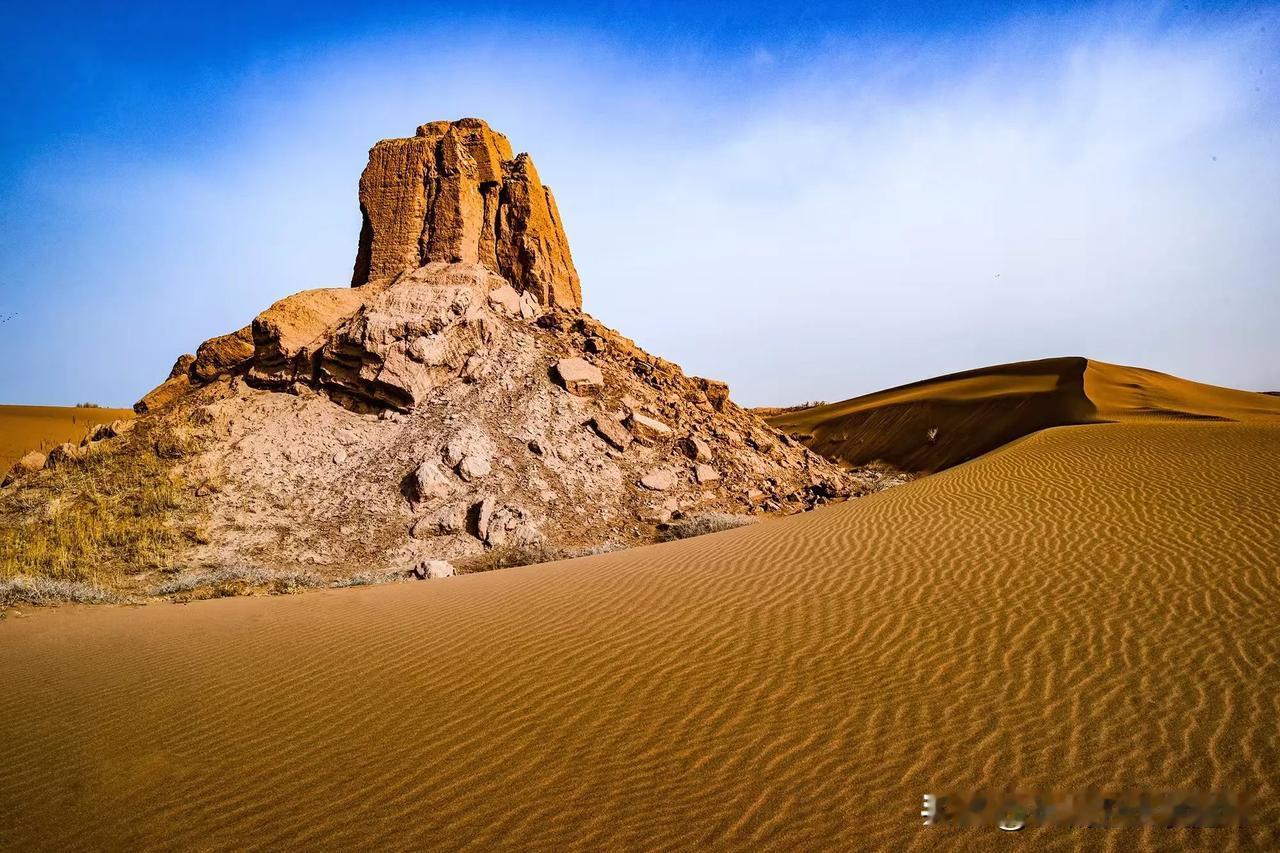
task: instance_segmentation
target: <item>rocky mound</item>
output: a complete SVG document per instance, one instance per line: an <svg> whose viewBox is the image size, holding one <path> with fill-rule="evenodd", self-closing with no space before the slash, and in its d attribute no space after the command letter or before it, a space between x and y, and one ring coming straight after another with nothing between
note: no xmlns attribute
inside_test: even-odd
<svg viewBox="0 0 1280 853"><path fill-rule="evenodd" d="M578 279L552 195L539 181L528 154L513 157L507 140L476 119L425 124L413 138L378 142L359 184L363 219L352 287L310 290L279 300L242 329L211 340L177 361L168 379L137 403L138 426L113 441L121 445L180 447L170 476L190 489L200 532L175 560L186 566L322 567L335 576L362 570L404 571L437 559L482 563L495 551L528 548L559 555L650 542L671 519L705 513L789 513L880 487L882 475L844 470L808 450L733 403L724 383L688 376L582 312Z"/></svg>

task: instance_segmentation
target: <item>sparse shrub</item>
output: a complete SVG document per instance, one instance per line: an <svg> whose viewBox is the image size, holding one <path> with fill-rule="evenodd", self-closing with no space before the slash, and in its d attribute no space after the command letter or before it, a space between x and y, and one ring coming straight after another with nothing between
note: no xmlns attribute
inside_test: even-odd
<svg viewBox="0 0 1280 853"><path fill-rule="evenodd" d="M191 598L206 598L236 596L260 591L275 594L283 594L326 585L323 579L313 572L305 570L273 570L256 567L222 568L185 573L152 587L148 594L155 597L184 596Z"/></svg>
<svg viewBox="0 0 1280 853"><path fill-rule="evenodd" d="M935 444L938 436L939 430L936 426L927 430L927 440L930 445Z"/></svg>
<svg viewBox="0 0 1280 853"><path fill-rule="evenodd" d="M11 578L0 580L0 608L19 604L46 605L62 603L112 603L122 600L109 591L88 583L36 576L19 575Z"/></svg>
<svg viewBox="0 0 1280 853"><path fill-rule="evenodd" d="M709 513L678 519L667 524L658 532L657 542L667 542L709 534L739 527L754 523L755 519L751 516L726 513Z"/></svg>
<svg viewBox="0 0 1280 853"><path fill-rule="evenodd" d="M333 588L345 588L407 581L408 577L405 571L365 571L353 575L349 577L333 581L328 585Z"/></svg>

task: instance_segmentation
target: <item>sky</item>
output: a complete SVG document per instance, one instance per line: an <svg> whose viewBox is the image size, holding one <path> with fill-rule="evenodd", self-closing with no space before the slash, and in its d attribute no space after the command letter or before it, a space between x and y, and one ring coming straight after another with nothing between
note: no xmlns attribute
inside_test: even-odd
<svg viewBox="0 0 1280 853"><path fill-rule="evenodd" d="M126 407L165 377L173 360L297 290L349 282L360 221L355 191L370 145L428 121L479 115L530 154L558 199L590 313L690 373L726 380L743 406L837 400L945 373L1024 359L1081 355L1240 388L1280 391L1280 6L1252 4L922 4L454 3L160 4L56 4L8 10L0 44L0 403L63 405L86 401Z"/></svg>

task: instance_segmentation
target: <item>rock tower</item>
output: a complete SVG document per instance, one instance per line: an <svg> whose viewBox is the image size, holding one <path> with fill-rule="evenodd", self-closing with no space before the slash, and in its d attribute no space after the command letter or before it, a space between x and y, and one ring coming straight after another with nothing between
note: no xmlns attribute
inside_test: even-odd
<svg viewBox="0 0 1280 853"><path fill-rule="evenodd" d="M352 283L356 287L434 262L481 264L509 281L520 292L530 291L545 306L581 308L581 289L552 190L543 185L528 153L514 156L508 139L477 118L466 118L453 122L439 121L421 125L413 138L381 140L372 149L360 181L359 200L363 219Z"/></svg>

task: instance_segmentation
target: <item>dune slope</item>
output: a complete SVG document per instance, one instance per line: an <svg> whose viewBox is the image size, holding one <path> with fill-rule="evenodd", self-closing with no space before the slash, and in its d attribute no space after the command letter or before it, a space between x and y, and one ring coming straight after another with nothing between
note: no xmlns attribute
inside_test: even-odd
<svg viewBox="0 0 1280 853"><path fill-rule="evenodd" d="M1075 356L999 365L926 380L832 404L778 414L765 420L780 430L798 436L815 452L847 464L862 465L879 460L910 471L937 471L971 459L1022 436L1051 426L1158 419L1194 419L1248 422L1262 420L1280 423L1280 399L1262 394L1202 384L1148 370L1121 366Z"/></svg>
<svg viewBox="0 0 1280 853"><path fill-rule="evenodd" d="M34 450L44 452L63 442L78 443L92 426L135 416L131 410L86 407L52 407L9 405L0 405L0 474L8 470L13 463L27 452Z"/></svg>
<svg viewBox="0 0 1280 853"><path fill-rule="evenodd" d="M1280 430L1266 425L1187 421L1080 426L1044 430L973 462L873 497L713 536L572 561L403 586L141 608L68 609L0 622L0 847L256 847L636 848L988 850L1014 843L1042 849L1252 849L1280 819L1280 579ZM1031 830L1018 834L919 827L919 797L928 790L1094 788L1116 791L1175 788L1250 791L1260 802L1254 830Z"/></svg>

